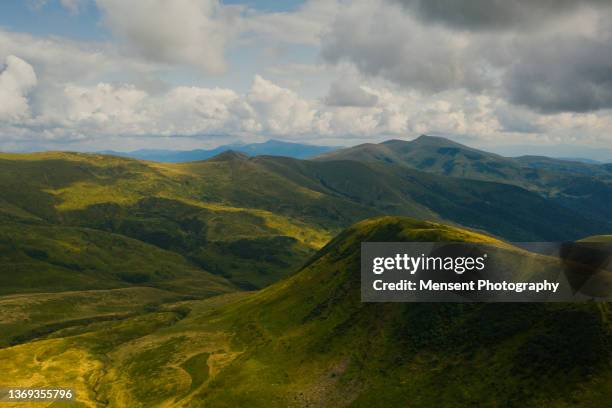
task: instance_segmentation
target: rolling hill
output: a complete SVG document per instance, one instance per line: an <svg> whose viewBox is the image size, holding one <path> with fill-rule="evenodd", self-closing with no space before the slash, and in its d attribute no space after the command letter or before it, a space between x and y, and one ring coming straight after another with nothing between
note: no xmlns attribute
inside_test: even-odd
<svg viewBox="0 0 612 408"><path fill-rule="evenodd" d="M69 231L77 236L87 230L96 231L100 236L136 240L160 250L159 257L175 254L190 268L223 277L242 289L261 288L293 273L337 232L354 222L376 215L406 215L422 219L441 220L488 232L510 240L571 240L590 235L604 234L611 230L610 221L596 220L534 192L509 184L463 179L422 172L405 166L347 160L315 161L269 156L248 157L237 152L226 152L205 161L171 164L145 162L119 157L73 153L0 154L0 218L3 228L20 228L26 231ZM20 252L6 261L9 268L21 261ZM64 258L72 257L65 247L56 244L54 252L65 251Z"/></svg>
<svg viewBox="0 0 612 408"><path fill-rule="evenodd" d="M358 223L337 236L293 276L256 293L234 293L209 299L160 304L147 310L136 304L134 315L124 315L114 320L95 320L39 332L39 337L0 350L2 376L25 386L74 384L81 406L180 407L212 406L295 407L330 406L375 407L398 406L428 407L435 406L582 407L605 406L612 396L610 356L610 312L607 304L417 304L361 303L359 288L359 249L361 241L442 241L499 242L495 238L451 226L399 217L380 217ZM89 316L101 306L95 302L87 309L78 298L72 301ZM117 297L115 309L104 313L125 313L121 294L102 294ZM38 312L33 302L20 311L24 317ZM547 264L549 258L531 254L536 264ZM0 314L14 309L14 304L0 303Z"/></svg>
<svg viewBox="0 0 612 408"><path fill-rule="evenodd" d="M189 295L208 296L237 290L235 286L224 278L202 270L180 255L126 236L85 228L9 223L1 223L0 228L0 264L2 268L0 275L0 295L33 292L57 292L71 290L111 289L145 285Z"/></svg>
<svg viewBox="0 0 612 408"><path fill-rule="evenodd" d="M325 153L317 157L318 160L351 160L371 162L381 162L402 165L428 172L456 177L502 182L519 185L528 188L544 187L547 183L565 174L576 176L599 176L607 179L612 178L609 166L602 164L595 164L538 156L506 157L469 147L442 137L423 135L411 141L399 140L391 140L376 144L364 144L349 148Z"/></svg>
<svg viewBox="0 0 612 408"><path fill-rule="evenodd" d="M2 193L0 204L0 219L8 223L18 223L29 227L62 227L85 228L133 239L180 256L194 269L207 271L230 278L234 283L244 288L263 286L277 280L298 266L329 239L328 230L264 210L260 207L241 207L232 205L231 197L224 197L232 188L223 172L229 169L222 162L210 161L210 174L204 177L191 171L189 166L169 165L165 167L134 160L109 156L63 153L46 153L29 155L5 155L0 158L0 189ZM258 196L265 196L265 191L259 191Z"/></svg>
<svg viewBox="0 0 612 408"><path fill-rule="evenodd" d="M391 140L378 144L365 144L324 154L316 159L321 160L351 160L365 162L373 162L404 166L426 172L453 177L515 185L537 193L558 204L578 212L589 218L606 222L612 218L612 210L608 204L612 199L612 174L610 165L602 164L593 164L536 156L526 156L510 158L472 148L441 137L423 135L411 141Z"/></svg>

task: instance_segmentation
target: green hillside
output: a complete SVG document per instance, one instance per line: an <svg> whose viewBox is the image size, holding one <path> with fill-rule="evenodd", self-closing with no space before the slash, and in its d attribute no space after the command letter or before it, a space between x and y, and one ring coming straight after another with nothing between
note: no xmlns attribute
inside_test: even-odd
<svg viewBox="0 0 612 408"><path fill-rule="evenodd" d="M514 158L509 158L469 147L444 138L423 135L412 141L391 140L378 144L365 144L320 155L318 160L350 160L390 164L407 167L435 174L515 185L537 193L556 203L592 219L607 222L612 218L612 209L608 204L612 199L612 173L609 165L590 164L536 156L525 156Z"/></svg>
<svg viewBox="0 0 612 408"><path fill-rule="evenodd" d="M526 187L533 185L533 181L527 181L526 178L538 179L542 176L539 171L522 167L517 161L463 145L441 137L423 135L412 141L391 140L378 144L366 144L321 155L318 159L325 160L336 160L340 159L373 162L381 162L407 166L424 171L449 176L491 181L499 181Z"/></svg>
<svg viewBox="0 0 612 408"><path fill-rule="evenodd" d="M610 220L594 221L580 213L568 209L533 192L508 184L455 178L426 173L401 166L345 160L335 161L299 161L285 158L259 157L251 160L305 187L332 196L337 196L376 210L373 215L408 215L419 219L441 220L486 231L512 241L552 241L562 239L571 240L590 235L588 231L609 231L612 227ZM308 209L307 203L301 207Z"/></svg>
<svg viewBox="0 0 612 408"><path fill-rule="evenodd" d="M376 144L370 143L318 155L318 160L353 160L371 162L381 162L402 165L433 173L456 177L503 182L517 185L527 188L545 188L547 183L555 181L564 175L602 177L609 180L612 175L607 165L585 163L539 156L504 157L496 154L477 149L440 137L423 135L411 141L399 140L391 140Z"/></svg>
<svg viewBox="0 0 612 408"><path fill-rule="evenodd" d="M235 286L222 277L213 275L202 270L186 260L180 255L124 236L91 229L42 225L32 225L5 222L0 225L0 295L30 292L54 292L74 290L108 289L135 286L149 286L171 290L184 294L207 296L236 290Z"/></svg>
<svg viewBox="0 0 612 408"><path fill-rule="evenodd" d="M445 225L395 217L383 217L364 221L344 231L310 260L298 274L258 292L230 294L203 300L168 303L115 320L101 320L50 332L32 341L0 350L0 382L8 378L24 386L74 384L81 406L138 407L335 406L372 407L403 406L426 407L440 406L577 407L605 406L612 396L611 384L609 311L606 304L371 304L359 302L359 246L361 241L462 241L502 243L485 235ZM546 265L549 259L510 249L520 256L532 256L536 264ZM22 317L32 316L34 308L22 308ZM0 313L12 310L0 301ZM120 298L113 312L122 311Z"/></svg>
<svg viewBox="0 0 612 408"><path fill-rule="evenodd" d="M0 221L35 226L83 227L132 238L181 255L196 267L228 278L239 286L250 288L266 285L294 270L330 238L329 229L267 211L257 201L255 195L265 198L269 190L266 181L291 199L290 205L297 205L302 196L288 186L282 185L283 180L268 180L274 176L247 172L241 186L232 186L229 164L212 160L201 174L190 165L160 165L109 156L68 153L44 153L25 155L0 155L0 189L2 196L0 203ZM232 196L243 194L245 199L237 200ZM239 201L246 204L242 206L233 205Z"/></svg>
<svg viewBox="0 0 612 408"><path fill-rule="evenodd" d="M535 193L512 185L454 178L425 173L402 166L350 161L310 161L268 156L250 158L230 151L206 161L175 164L161 164L102 155L51 152L31 154L0 154L0 222L3 229L17 230L34 238L39 234L52 236L70 233L80 235L86 230L104 243L97 257L108 258L107 264L75 266L72 270L64 264L74 263L65 246L56 245L58 250L47 248L51 243L39 241L29 255L17 247L14 254L7 252L2 261L7 270L28 270L27 264L44 265L47 271L37 287L29 283L34 269L21 273L6 290L29 290L94 289L120 287L124 281L119 274L135 274L133 281L177 280L178 276L151 270L154 260L177 255L186 269L204 271L223 277L242 289L261 288L293 273L337 232L354 222L376 215L405 215L420 219L439 220L486 231L509 240L570 240L585 236L604 233L612 229L611 221L592 220L582 211L573 211ZM125 264L113 263L111 236L118 240L130 238L155 247L138 266L125 271ZM49 260L33 258L38 244L41 251L51 255ZM69 274L64 284L52 284L58 274ZM87 241L77 236L72 238L78 248ZM93 282L95 271L100 271L97 284Z"/></svg>

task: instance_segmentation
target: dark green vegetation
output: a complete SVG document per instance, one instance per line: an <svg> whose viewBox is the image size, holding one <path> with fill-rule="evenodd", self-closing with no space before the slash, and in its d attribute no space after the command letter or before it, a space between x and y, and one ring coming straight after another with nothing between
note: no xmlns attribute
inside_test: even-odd
<svg viewBox="0 0 612 408"><path fill-rule="evenodd" d="M201 270L178 254L120 235L84 228L65 227L11 223L4 223L0 228L0 262L2 269L0 276L0 295L28 292L54 292L70 290L105 289L145 285L173 290L186 294L207 296L235 290L235 287L223 278Z"/></svg>
<svg viewBox="0 0 612 408"><path fill-rule="evenodd" d="M337 406L370 407L406 406L423 407L507 406L512 407L606 407L612 397L611 341L610 312L607 304L361 304L359 294L359 246L362 241L443 241L500 242L485 235L450 226L394 217L383 217L364 221L342 232L295 275L258 292L228 294L204 300L182 301L135 309L134 314L113 320L91 321L42 335L36 340L0 350L0 368L4 376L25 385L72 383L83 406L140 407ZM122 294L112 290L102 295L116 298L115 305L104 313L122 313ZM83 305L79 299L72 299L77 308L100 314L99 304ZM33 305L20 309L23 318L41 312ZM540 255L530 255L536 264L550 262ZM142 303L146 304L147 293L142 293Z"/></svg>
<svg viewBox="0 0 612 408"><path fill-rule="evenodd" d="M384 163L403 166L435 174L478 180L490 181L514 185L536 192L550 201L575 211L591 219L607 222L612 218L612 209L609 205L612 200L612 164L593 164L535 156L525 156L514 158L509 158L479 150L439 137L421 136L413 141L392 140L378 144L365 144L350 148L327 153L319 157L320 160L351 160Z"/></svg>

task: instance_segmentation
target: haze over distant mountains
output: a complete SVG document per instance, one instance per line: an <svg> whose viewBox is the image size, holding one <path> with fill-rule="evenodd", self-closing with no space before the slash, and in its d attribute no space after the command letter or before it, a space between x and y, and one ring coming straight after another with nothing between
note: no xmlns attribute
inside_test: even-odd
<svg viewBox="0 0 612 408"><path fill-rule="evenodd" d="M239 143L223 145L213 149L177 150L149 149L144 149L128 152L119 152L110 150L98 152L100 153L151 161L171 163L176 163L203 160L208 159L229 150L241 152L250 156L265 155L283 156L302 159L314 156L337 149L337 147L313 145L280 141L272 139L262 143L253 143L247 144Z"/></svg>
<svg viewBox="0 0 612 408"><path fill-rule="evenodd" d="M202 160L208 159L229 150L241 152L249 156L266 155L290 157L300 159L307 159L344 148L340 146L329 146L290 142L279 140L272 139L259 143L245 143L241 142L226 144L210 149L177 150L167 149L141 149L130 151L106 150L96 151L95 153L109 154L122 157L128 157L143 160L170 163L177 163ZM588 164L599 164L612 163L612 149L596 149L583 146L555 145L496 145L494 146L479 147L483 150L506 157L533 156L543 156L566 161L580 162ZM452 143L456 142L443 137L437 137ZM374 143L366 143L355 147L371 145Z"/></svg>

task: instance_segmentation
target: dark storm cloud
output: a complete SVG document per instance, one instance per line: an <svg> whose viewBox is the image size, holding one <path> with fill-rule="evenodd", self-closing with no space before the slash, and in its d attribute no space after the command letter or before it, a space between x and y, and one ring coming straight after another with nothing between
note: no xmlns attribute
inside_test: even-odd
<svg viewBox="0 0 612 408"><path fill-rule="evenodd" d="M402 4L423 20L442 23L454 27L466 29L496 29L533 24L539 24L546 20L572 11L583 5L610 5L610 0L388 0Z"/></svg>
<svg viewBox="0 0 612 408"><path fill-rule="evenodd" d="M582 38L558 38L548 41L529 44L520 49L520 61L507 71L503 83L504 89L510 101L516 104L524 105L545 113L568 111L575 112L585 112L608 108L612 108L612 44L607 41L598 41Z"/></svg>
<svg viewBox="0 0 612 408"><path fill-rule="evenodd" d="M512 103L543 113L595 111L612 107L612 8L612 1L592 0L573 1L567 0L400 0L385 0L381 2L363 2L339 16L323 38L322 56L329 63L351 62L363 74L387 79L406 89L435 93L459 89L502 97ZM520 25L533 18L539 19L538 25L528 26ZM504 30L482 30L482 28L506 26ZM446 24L431 24L432 19ZM462 26L462 31L449 26Z"/></svg>

